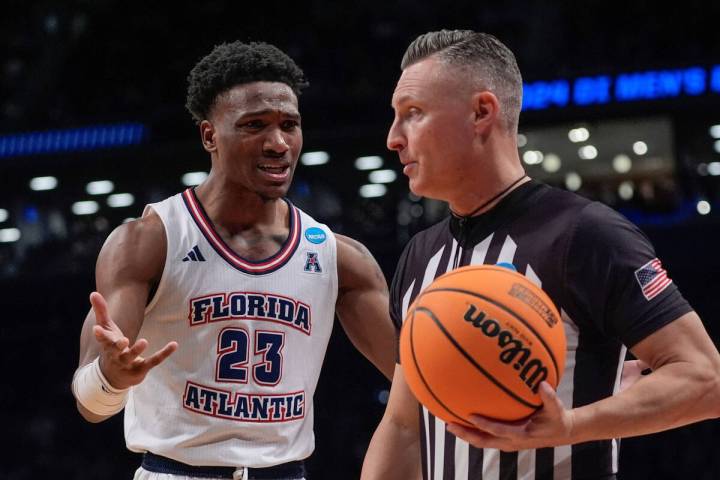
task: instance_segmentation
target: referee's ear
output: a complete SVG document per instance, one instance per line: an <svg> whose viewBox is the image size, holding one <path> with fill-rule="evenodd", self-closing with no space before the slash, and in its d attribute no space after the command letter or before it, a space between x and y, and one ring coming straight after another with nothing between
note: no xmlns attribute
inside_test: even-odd
<svg viewBox="0 0 720 480"><path fill-rule="evenodd" d="M486 136L499 120L500 106L498 99L491 91L481 91L474 94L472 98L472 104L475 115L474 119L475 129L478 134L482 136Z"/></svg>
<svg viewBox="0 0 720 480"><path fill-rule="evenodd" d="M202 120L199 125L201 140L203 147L206 151L210 153L215 152L217 148L214 137L215 133L215 129L212 123L208 120Z"/></svg>

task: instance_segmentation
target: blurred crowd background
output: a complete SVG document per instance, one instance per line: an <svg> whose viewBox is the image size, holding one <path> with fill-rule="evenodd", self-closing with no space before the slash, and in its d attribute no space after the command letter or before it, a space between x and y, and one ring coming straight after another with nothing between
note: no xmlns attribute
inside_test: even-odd
<svg viewBox="0 0 720 480"><path fill-rule="evenodd" d="M720 339L720 254L720 37L717 33L720 2L708 0L665 3L632 0L575 2L542 0L422 2L418 0L376 1L235 2L215 0L191 2L122 2L114 0L4 1L0 29L0 268L1 349L0 416L5 433L0 479L129 479L140 458L124 449L121 415L97 426L85 423L77 413L68 385L77 364L79 332L94 284L94 261L105 238L118 224L140 215L144 206L202 181L210 166L196 128L184 107L187 72L218 43L237 40L267 40L289 53L304 70L311 83L300 99L306 145L290 196L295 203L339 232L360 239L373 252L389 279L402 248L411 235L442 218L447 206L410 195L395 154L386 150L385 137L392 118L390 100L405 47L419 34L442 28L468 28L494 33L515 52L526 84L519 140L520 154L531 176L611 205L640 226L652 240L665 267L703 319L716 344ZM312 480L357 478L365 450L386 403L389 385L352 347L339 327L335 329L316 396L316 452L308 462ZM720 479L720 422L710 421L665 433L623 441L620 479Z"/></svg>

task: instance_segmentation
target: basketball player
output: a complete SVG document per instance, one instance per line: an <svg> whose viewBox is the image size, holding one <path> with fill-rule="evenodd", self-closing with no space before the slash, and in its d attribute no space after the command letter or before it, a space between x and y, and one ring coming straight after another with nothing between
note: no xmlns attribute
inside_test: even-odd
<svg viewBox="0 0 720 480"><path fill-rule="evenodd" d="M202 144L211 157L211 172L204 183L146 208L142 218L118 227L108 238L99 255L96 272L97 290L90 297L92 307L82 328L80 363L72 384L81 414L91 422L101 421L125 408L125 436L129 450L145 453L135 479L233 478L238 479L297 479L305 476L302 460L313 452L313 396L336 312L351 340L388 378L392 376L394 328L387 314L387 287L378 265L362 244L334 233L285 199L303 145L298 95L306 84L303 73L289 57L270 44L237 42L218 46L195 66L188 78L187 107L199 125Z"/></svg>
<svg viewBox="0 0 720 480"><path fill-rule="evenodd" d="M411 302L434 277L462 265L509 263L543 288L561 310L568 342L566 370L556 392L546 383L540 384L544 407L525 421L506 423L475 417L475 430L441 422L415 401L397 365L386 412L372 440L363 467L363 480L407 480L421 476L426 479L613 479L618 469L618 443L615 439L652 433L720 415L720 357L701 322L663 269L646 237L622 216L601 204L529 179L519 160L516 139L522 92L521 76L512 52L494 37L471 31L439 31L421 35L408 47L401 64L402 72L391 101L396 114L388 135L388 148L397 151L413 194L448 201L452 216L413 237L403 252L391 288L391 315L398 329ZM653 370L620 393L618 388L626 347Z"/></svg>

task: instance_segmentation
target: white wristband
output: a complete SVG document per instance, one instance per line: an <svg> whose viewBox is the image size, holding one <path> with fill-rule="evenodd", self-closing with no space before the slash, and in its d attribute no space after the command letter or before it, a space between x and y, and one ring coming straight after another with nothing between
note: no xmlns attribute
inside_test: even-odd
<svg viewBox="0 0 720 480"><path fill-rule="evenodd" d="M100 370L99 361L99 357L92 362L78 369L73 377L72 386L72 390L74 395L78 401L83 407L91 412L101 416L108 416L116 413L123 409L127 400L127 394L130 388L121 390L112 387Z"/></svg>

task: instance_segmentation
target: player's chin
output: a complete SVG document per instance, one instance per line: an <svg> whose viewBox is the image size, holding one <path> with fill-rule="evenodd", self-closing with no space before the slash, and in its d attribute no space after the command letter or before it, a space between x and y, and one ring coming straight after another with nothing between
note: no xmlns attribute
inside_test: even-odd
<svg viewBox="0 0 720 480"><path fill-rule="evenodd" d="M286 197L289 190L290 185L288 181L288 183L277 184L273 185L264 185L258 188L258 194L263 198L267 200L274 200Z"/></svg>

